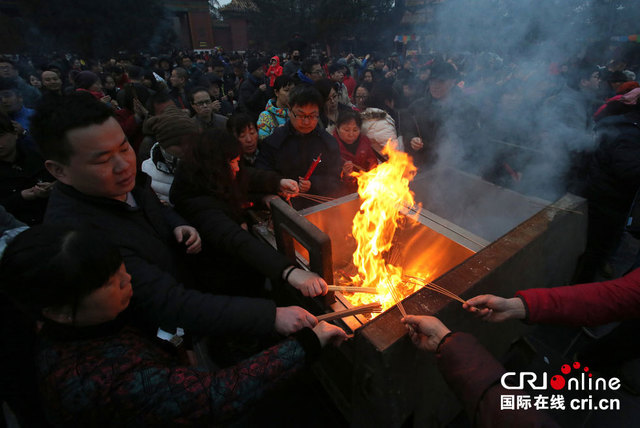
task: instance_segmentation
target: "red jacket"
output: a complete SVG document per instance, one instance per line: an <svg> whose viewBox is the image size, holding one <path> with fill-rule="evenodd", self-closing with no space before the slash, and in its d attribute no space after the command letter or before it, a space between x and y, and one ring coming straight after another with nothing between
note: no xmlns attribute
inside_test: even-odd
<svg viewBox="0 0 640 428"><path fill-rule="evenodd" d="M551 288L533 289L519 291L515 294L524 300L528 315L527 320L533 323L553 323L583 326L598 325L621 320L640 318L640 267L620 278L608 281Z"/></svg>
<svg viewBox="0 0 640 428"><path fill-rule="evenodd" d="M280 65L278 56L274 56L270 59L276 61L276 65L270 65L266 73L266 75L269 79L269 86L273 88L275 81L275 79L283 74L283 67Z"/></svg>

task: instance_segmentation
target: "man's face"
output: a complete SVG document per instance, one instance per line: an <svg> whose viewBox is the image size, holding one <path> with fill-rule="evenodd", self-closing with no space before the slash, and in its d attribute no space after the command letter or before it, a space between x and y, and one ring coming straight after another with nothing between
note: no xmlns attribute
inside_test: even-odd
<svg viewBox="0 0 640 428"><path fill-rule="evenodd" d="M0 99L2 104L2 108L5 112L9 113L13 113L19 111L23 105L23 101L22 97L18 95L17 91L13 90L4 90L0 92Z"/></svg>
<svg viewBox="0 0 640 428"><path fill-rule="evenodd" d="M300 56L300 52L298 50L294 50L292 53L292 59L297 60L299 60Z"/></svg>
<svg viewBox="0 0 640 428"><path fill-rule="evenodd" d="M193 99L192 106L196 113L198 117L205 119L210 118L212 110L212 101L211 97L208 92L204 91L200 91L193 94Z"/></svg>
<svg viewBox="0 0 640 428"><path fill-rule="evenodd" d="M374 63L374 68L378 70L379 70L383 69L385 64L384 60L376 60Z"/></svg>
<svg viewBox="0 0 640 428"><path fill-rule="evenodd" d="M322 79L324 74L323 70L320 64L316 64L314 65L313 65L308 77L312 80L315 81Z"/></svg>
<svg viewBox="0 0 640 428"><path fill-rule="evenodd" d="M430 94L435 99L442 99L446 97L455 84L455 79L449 79L445 80L437 78L430 80L429 90Z"/></svg>
<svg viewBox="0 0 640 428"><path fill-rule="evenodd" d="M586 87L593 90L597 90L599 88L601 80L599 73L595 70L591 75L587 83ZM617 86L619 86L620 82L619 84L614 88L615 90Z"/></svg>
<svg viewBox="0 0 640 428"><path fill-rule="evenodd" d="M170 81L172 86L180 89L184 87L185 79L179 76L179 75L176 69L171 72Z"/></svg>
<svg viewBox="0 0 640 428"><path fill-rule="evenodd" d="M259 79L264 78L265 74L264 68L261 66L259 67L251 73L254 76Z"/></svg>
<svg viewBox="0 0 640 428"><path fill-rule="evenodd" d="M303 134L307 134L313 131L317 125L319 114L318 106L311 104L303 106L296 105L290 108L289 113L289 118L294 129Z"/></svg>
<svg viewBox="0 0 640 428"><path fill-rule="evenodd" d="M72 154L67 165L51 160L45 162L47 169L61 182L73 187L80 192L87 195L115 199L124 201L128 192L134 188L136 173L136 156L117 120L111 117L102 124L73 129L65 133L72 150Z"/></svg>
<svg viewBox="0 0 640 428"><path fill-rule="evenodd" d="M182 66L186 69L190 69L192 65L192 61L190 58L186 57L187 58L183 58L182 62Z"/></svg>
<svg viewBox="0 0 640 428"><path fill-rule="evenodd" d="M12 64L7 62L0 62L0 77L6 78L10 78L14 77L14 68Z"/></svg>
<svg viewBox="0 0 640 428"><path fill-rule="evenodd" d="M215 66L217 67L213 67L212 72L214 75L220 79L223 79L224 75L224 67L220 66Z"/></svg>

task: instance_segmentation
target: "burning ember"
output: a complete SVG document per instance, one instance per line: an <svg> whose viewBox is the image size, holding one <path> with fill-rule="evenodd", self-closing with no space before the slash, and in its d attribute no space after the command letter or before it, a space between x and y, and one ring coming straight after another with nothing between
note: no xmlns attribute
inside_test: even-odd
<svg viewBox="0 0 640 428"><path fill-rule="evenodd" d="M352 234L356 241L357 247L353 255L353 263L357 271L357 275L349 277L353 285L363 287L375 287L379 294L356 293L344 295L353 305L361 305L379 301L384 311L420 288L422 284L403 276L402 268L394 265L394 259L397 258L393 248L394 236L399 224L407 218L400 211L407 212L406 207L414 207L414 196L408 185L416 174L416 168L407 154L396 150L396 143L390 140L383 149L383 153L389 157L388 161L367 172L354 173L358 182L358 193L362 201L360 208L353 220Z"/></svg>

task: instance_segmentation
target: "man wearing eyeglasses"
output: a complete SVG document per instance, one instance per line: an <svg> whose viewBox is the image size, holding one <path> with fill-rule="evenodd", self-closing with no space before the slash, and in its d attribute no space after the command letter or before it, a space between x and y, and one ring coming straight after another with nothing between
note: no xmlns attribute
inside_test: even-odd
<svg viewBox="0 0 640 428"><path fill-rule="evenodd" d="M190 102L195 113L194 117L197 121L201 130L216 128L225 130L226 126L227 118L224 116L217 113L221 106L221 102L217 100L213 100L205 87L196 87L191 90L189 96Z"/></svg>
<svg viewBox="0 0 640 428"><path fill-rule="evenodd" d="M293 88L289 94L289 119L283 126L279 127L268 137L264 140L263 145L256 161L256 167L267 170L276 171L286 178L297 180L300 192L317 195L336 197L342 192L340 177L342 163L337 142L333 137L318 125L318 120L323 101L322 97L316 89L308 85L302 84ZM293 200L293 205L297 210L313 205L308 199L301 197ZM320 160L307 178L310 168L319 157Z"/></svg>

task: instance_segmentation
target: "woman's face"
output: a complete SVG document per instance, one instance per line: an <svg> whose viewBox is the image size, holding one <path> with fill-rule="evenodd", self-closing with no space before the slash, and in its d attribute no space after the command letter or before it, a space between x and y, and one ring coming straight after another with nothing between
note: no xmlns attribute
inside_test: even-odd
<svg viewBox="0 0 640 428"><path fill-rule="evenodd" d="M96 92L101 92L102 90L102 84L99 78L97 81L88 88L89 91Z"/></svg>
<svg viewBox="0 0 640 428"><path fill-rule="evenodd" d="M237 137L240 144L242 153L248 155L253 155L257 148L258 138L258 134L257 129L253 126L247 126Z"/></svg>
<svg viewBox="0 0 640 428"><path fill-rule="evenodd" d="M355 103L359 110L365 110L366 108L367 101L368 95L368 91L367 89L363 87L359 87L356 91L354 98Z"/></svg>
<svg viewBox="0 0 640 428"><path fill-rule="evenodd" d="M365 72L363 78L364 81L369 83L373 82L373 74L370 72Z"/></svg>
<svg viewBox="0 0 640 428"><path fill-rule="evenodd" d="M104 88L108 90L111 90L115 88L115 82L112 76L106 76L104 82Z"/></svg>
<svg viewBox="0 0 640 428"><path fill-rule="evenodd" d="M360 134L360 129L357 125L355 119L353 119L340 125L337 129L338 135L343 142L347 144L353 144L358 138Z"/></svg>
<svg viewBox="0 0 640 428"><path fill-rule="evenodd" d="M229 161L229 165L231 174L232 175L232 179L235 179L240 169L239 162L240 162L240 158L239 156Z"/></svg>
<svg viewBox="0 0 640 428"><path fill-rule="evenodd" d="M126 309L133 294L131 283L131 276L127 273L124 262L115 274L111 276L107 282L101 287L95 290L80 301L77 311L75 320L77 325L94 325L110 321L116 318L117 315Z"/></svg>
<svg viewBox="0 0 640 428"><path fill-rule="evenodd" d="M35 75L31 75L29 78L30 84L35 87L37 88L41 88L42 84L42 82Z"/></svg>

